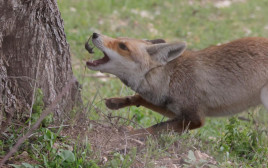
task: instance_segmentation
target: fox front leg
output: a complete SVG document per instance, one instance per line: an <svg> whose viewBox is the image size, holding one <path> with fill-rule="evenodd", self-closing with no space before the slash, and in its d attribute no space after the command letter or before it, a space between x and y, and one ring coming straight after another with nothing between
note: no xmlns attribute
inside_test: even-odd
<svg viewBox="0 0 268 168"><path fill-rule="evenodd" d="M135 105L135 103L133 101L135 96L129 96L129 97L113 98L105 99L105 103L108 108L112 110L117 110L121 108L123 108L129 106Z"/></svg>
<svg viewBox="0 0 268 168"><path fill-rule="evenodd" d="M144 100L143 99L140 95L137 94L133 96L122 97L116 98L118 97L105 99L105 103L108 108L112 110L116 110L122 108L130 106L135 106L139 107L139 106L144 104Z"/></svg>
<svg viewBox="0 0 268 168"><path fill-rule="evenodd" d="M157 106L147 101L140 96L141 95L135 94L137 95L125 97L119 98L110 98L105 100L106 102L105 101L106 106L110 109L115 110L129 106L143 106L161 114L167 117L172 118L176 117L175 113L172 112L166 108L165 107Z"/></svg>

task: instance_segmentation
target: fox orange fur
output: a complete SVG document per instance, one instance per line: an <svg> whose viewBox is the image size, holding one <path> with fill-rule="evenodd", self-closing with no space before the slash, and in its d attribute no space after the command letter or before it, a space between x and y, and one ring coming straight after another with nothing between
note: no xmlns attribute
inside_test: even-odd
<svg viewBox="0 0 268 168"><path fill-rule="evenodd" d="M186 44L182 42L167 43L163 40L141 40L126 38L112 38L97 33L93 33L92 40L93 44L104 53L104 58L93 61L88 61L87 65L89 69L110 73L115 75L124 83L137 93L136 95L127 97L106 99L106 106L114 110L129 106L143 106L170 118L170 120L161 123L148 128L147 131L154 134L162 130L173 130L180 133L186 129L194 129L203 126L205 121L205 116L224 116L238 113L262 103L268 110L268 39L259 37L251 37L239 39L219 46L214 46L198 51L192 51L186 50ZM145 130L137 130L132 133L141 133Z"/></svg>

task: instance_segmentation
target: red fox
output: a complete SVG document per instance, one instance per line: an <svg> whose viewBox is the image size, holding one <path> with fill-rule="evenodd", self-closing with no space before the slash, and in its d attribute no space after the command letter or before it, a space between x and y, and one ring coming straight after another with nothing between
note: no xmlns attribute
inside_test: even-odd
<svg viewBox="0 0 268 168"><path fill-rule="evenodd" d="M127 97L106 99L106 106L113 110L129 106L143 106L170 118L169 120L142 130L142 129L134 131L134 133L142 133L146 131L152 134L155 134L163 130L173 130L177 132L182 132L187 129L195 129L204 125L206 116L224 116L238 113L262 103L268 111L268 39L259 37L251 37L239 39L219 46L214 46L198 51L192 51L186 50L186 43L182 42L167 43L163 40L141 40L126 38L112 38L97 33L93 33L92 38L92 43L105 54L102 59L86 62L89 69L113 74L117 76L122 82L136 92L136 95Z"/></svg>

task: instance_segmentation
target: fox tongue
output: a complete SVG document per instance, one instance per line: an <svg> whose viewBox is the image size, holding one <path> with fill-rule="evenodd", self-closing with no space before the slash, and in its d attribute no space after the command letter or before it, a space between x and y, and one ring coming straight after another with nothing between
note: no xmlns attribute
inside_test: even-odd
<svg viewBox="0 0 268 168"><path fill-rule="evenodd" d="M90 66L98 66L98 65L106 63L110 60L108 56L104 53L104 57L100 59L96 60L91 60L87 61L87 65Z"/></svg>

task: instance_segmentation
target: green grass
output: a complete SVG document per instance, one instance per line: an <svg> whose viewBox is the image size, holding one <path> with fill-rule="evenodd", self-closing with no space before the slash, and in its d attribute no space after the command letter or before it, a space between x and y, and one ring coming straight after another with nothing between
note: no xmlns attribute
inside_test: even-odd
<svg viewBox="0 0 268 168"><path fill-rule="evenodd" d="M130 95L135 93L126 87L117 78L110 78L106 81L92 77L93 72L85 68L85 62L90 56L84 48L84 43L93 32L98 32L112 37L123 36L144 39L162 38L168 41L186 41L189 49L195 50L222 43L246 36L257 36L268 37L268 0L247 0L235 2L225 8L216 8L215 3L220 1L204 0L189 1L185 0L167 0L163 1L153 0L140 1L128 0L58 0L58 4L64 23L65 31L71 50L73 70L82 87L83 103L88 104L87 115L90 119L97 120L102 118L101 114L121 116L130 119L134 116L134 121L145 127L150 126L162 120L162 116L147 109L134 107L113 111L108 110L104 105L103 98ZM104 167L128 167L138 158L144 158L143 162L145 167L154 167L154 161L162 157L172 157L170 148L175 148L174 142L180 142L179 154L186 154L188 159L184 166L194 165L198 166L206 164L212 167L207 160L196 163L191 151L197 148L211 156L217 160L217 167L268 167L268 145L267 128L268 115L264 109L249 109L250 115L246 112L242 116L250 119L250 121L241 121L236 118L208 118L204 127L181 136L174 134L163 134L158 140L150 139L141 153L133 149L125 155L116 152L107 162ZM91 148L90 144L79 146L65 155L71 155L71 160L66 159L59 153L55 152L51 146L55 141L51 137L43 141L43 146L36 143L36 148L44 148L46 152L50 150L50 155L43 153L35 154L43 165L50 164L50 167L59 167L64 164L75 167L80 165L85 166L98 167L101 163L101 158L96 156ZM0 140L0 149L5 146ZM252 122L253 118L257 123ZM13 144L14 139L10 138Z"/></svg>

